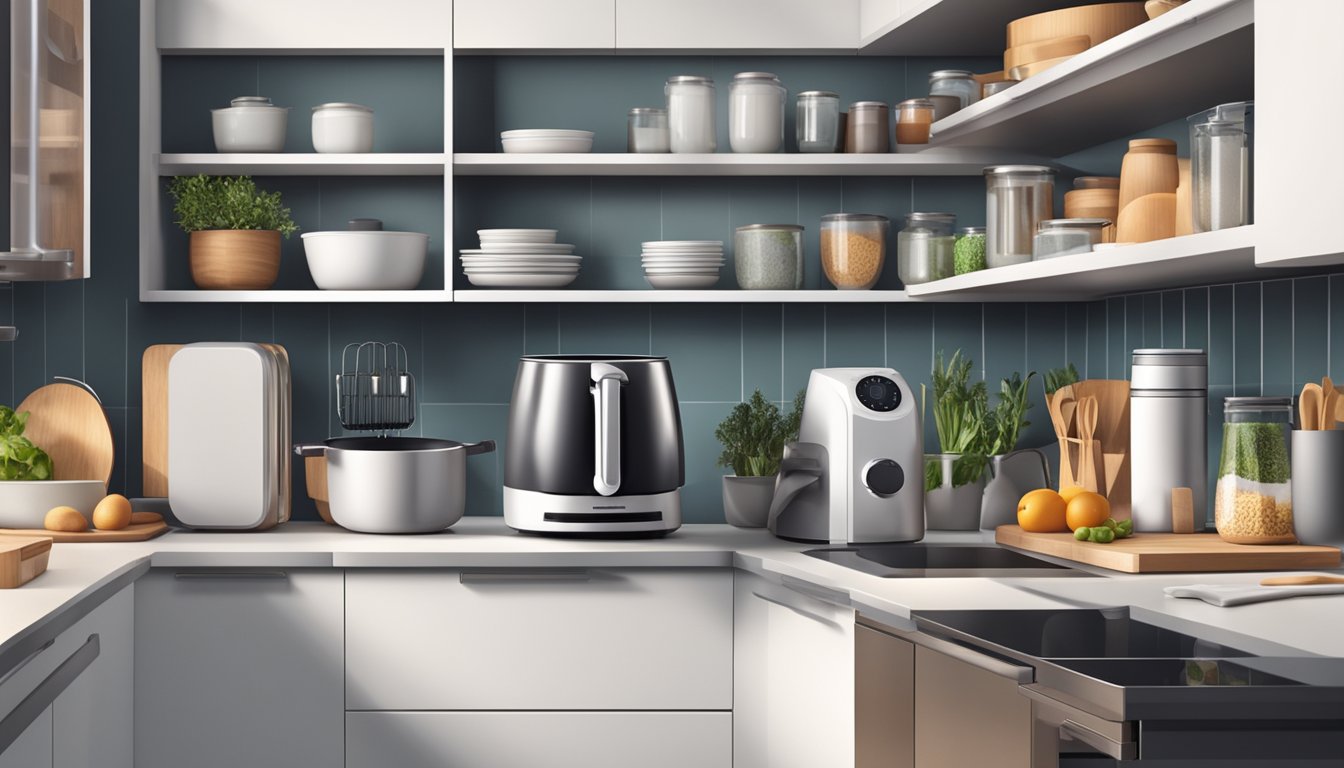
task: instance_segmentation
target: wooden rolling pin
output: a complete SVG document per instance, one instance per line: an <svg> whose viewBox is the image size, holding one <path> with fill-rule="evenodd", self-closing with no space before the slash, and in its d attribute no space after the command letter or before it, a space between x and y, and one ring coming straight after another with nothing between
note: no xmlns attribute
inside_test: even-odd
<svg viewBox="0 0 1344 768"><path fill-rule="evenodd" d="M1344 584L1344 577L1315 574L1307 574L1309 575L1268 577L1259 582L1263 586L1291 586L1333 584Z"/></svg>

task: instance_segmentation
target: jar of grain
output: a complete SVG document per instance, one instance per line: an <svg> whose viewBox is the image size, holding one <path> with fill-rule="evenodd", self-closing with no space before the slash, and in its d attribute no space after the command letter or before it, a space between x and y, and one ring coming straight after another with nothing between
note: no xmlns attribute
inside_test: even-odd
<svg viewBox="0 0 1344 768"><path fill-rule="evenodd" d="M1259 397L1231 397L1225 399L1223 439L1215 497L1215 526L1220 536L1227 541L1244 544L1282 544L1295 542L1292 514L1289 449L1292 409L1291 398Z"/></svg>
<svg viewBox="0 0 1344 768"><path fill-rule="evenodd" d="M938 212L914 212L907 214L904 228L898 233L897 240L898 275L906 286L919 284L950 277L954 274L954 241L953 230L956 219L955 214Z"/></svg>
<svg viewBox="0 0 1344 768"><path fill-rule="evenodd" d="M929 143L931 127L934 118L935 104L927 99L908 99L897 104L896 140L899 145L925 145Z"/></svg>
<svg viewBox="0 0 1344 768"><path fill-rule="evenodd" d="M878 282L884 263L886 238L889 230L889 221L886 217L873 214L837 213L822 216L820 241L822 265L827 279L837 288L843 290L870 290Z"/></svg>
<svg viewBox="0 0 1344 768"><path fill-rule="evenodd" d="M883 153L890 152L890 138L889 107L883 102L864 101L851 104L848 116L845 149L846 153Z"/></svg>
<svg viewBox="0 0 1344 768"><path fill-rule="evenodd" d="M804 227L785 224L755 224L736 228L734 242L734 256L736 276L740 288L747 290L796 290L803 286L803 255L801 237Z"/></svg>

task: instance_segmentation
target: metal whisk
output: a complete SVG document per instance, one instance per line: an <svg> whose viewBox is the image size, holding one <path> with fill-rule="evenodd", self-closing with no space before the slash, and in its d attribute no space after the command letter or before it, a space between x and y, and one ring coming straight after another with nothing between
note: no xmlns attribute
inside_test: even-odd
<svg viewBox="0 0 1344 768"><path fill-rule="evenodd" d="M349 344L343 349L340 373L335 376L338 416L345 429L385 432L404 430L412 425L416 417L415 380L409 369L409 358L406 350L400 343L363 342Z"/></svg>

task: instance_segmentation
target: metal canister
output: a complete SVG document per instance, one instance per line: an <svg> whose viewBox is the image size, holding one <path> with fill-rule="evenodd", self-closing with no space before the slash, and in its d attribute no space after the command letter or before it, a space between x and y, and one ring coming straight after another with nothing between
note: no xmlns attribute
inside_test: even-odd
<svg viewBox="0 0 1344 768"><path fill-rule="evenodd" d="M1176 349L1138 349L1133 351L1130 393L1130 414L1131 514L1136 532L1172 531L1171 495L1174 488L1189 488L1192 493L1197 529L1202 528L1207 518L1207 356L1204 350Z"/></svg>
<svg viewBox="0 0 1344 768"><path fill-rule="evenodd" d="M1040 222L1055 218L1053 206L1055 170L1047 166L1031 165L1004 165L984 168L987 192L986 224L987 228L986 256L987 266L991 268L1026 262L1032 260L1033 242Z"/></svg>

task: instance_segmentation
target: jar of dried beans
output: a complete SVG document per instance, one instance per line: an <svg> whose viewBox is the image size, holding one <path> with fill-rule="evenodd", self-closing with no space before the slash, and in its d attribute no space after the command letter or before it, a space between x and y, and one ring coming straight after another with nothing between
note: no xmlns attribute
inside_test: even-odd
<svg viewBox="0 0 1344 768"><path fill-rule="evenodd" d="M1256 397L1232 397L1226 399L1222 447L1215 497L1215 525L1220 536L1230 542L1246 544L1282 544L1296 541L1293 527L1290 478L1289 444L1292 409L1290 398Z"/></svg>
<svg viewBox="0 0 1344 768"><path fill-rule="evenodd" d="M886 217L873 214L838 213L823 216L821 220L820 246L823 269L827 278L836 288L844 290L868 290L876 284L883 268L889 221Z"/></svg>

